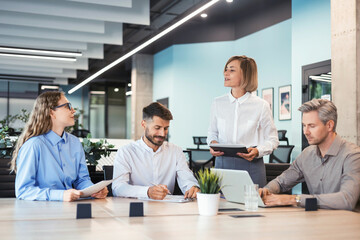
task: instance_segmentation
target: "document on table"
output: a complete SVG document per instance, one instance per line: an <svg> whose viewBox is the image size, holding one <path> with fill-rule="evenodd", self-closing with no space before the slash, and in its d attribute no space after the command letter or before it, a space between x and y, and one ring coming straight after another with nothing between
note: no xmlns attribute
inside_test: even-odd
<svg viewBox="0 0 360 240"><path fill-rule="evenodd" d="M190 198L184 199L184 195L168 195L162 200L157 200L149 198L137 198L140 200L151 201L166 202L179 203L183 203L192 201L194 200Z"/></svg>
<svg viewBox="0 0 360 240"><path fill-rule="evenodd" d="M118 178L114 178L116 179L106 180L102 181L95 184L79 191L83 192L82 193L81 198L84 198L89 197L93 194L98 192L113 182L113 181Z"/></svg>

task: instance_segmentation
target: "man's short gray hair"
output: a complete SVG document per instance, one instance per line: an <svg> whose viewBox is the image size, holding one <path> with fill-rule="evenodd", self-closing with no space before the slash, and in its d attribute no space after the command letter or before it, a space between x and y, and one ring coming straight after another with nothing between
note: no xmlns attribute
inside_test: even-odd
<svg viewBox="0 0 360 240"><path fill-rule="evenodd" d="M318 113L319 118L322 122L325 125L329 120L333 120L334 124L333 132L337 131L336 130L337 120L337 109L336 107L331 101L323 99L314 99L305 103L300 107L297 109L303 113L305 113L313 111L317 111Z"/></svg>

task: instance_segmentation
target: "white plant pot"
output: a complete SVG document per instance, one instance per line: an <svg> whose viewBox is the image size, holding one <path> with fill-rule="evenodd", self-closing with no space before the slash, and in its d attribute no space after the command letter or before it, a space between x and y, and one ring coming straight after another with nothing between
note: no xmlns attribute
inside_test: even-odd
<svg viewBox="0 0 360 240"><path fill-rule="evenodd" d="M213 216L217 215L219 206L220 197L220 193L216 194L206 194L197 192L197 200L199 212L200 215L205 216Z"/></svg>

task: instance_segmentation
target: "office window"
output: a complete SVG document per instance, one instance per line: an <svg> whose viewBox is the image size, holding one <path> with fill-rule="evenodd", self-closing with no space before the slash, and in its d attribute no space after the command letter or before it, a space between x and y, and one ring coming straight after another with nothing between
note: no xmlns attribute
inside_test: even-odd
<svg viewBox="0 0 360 240"><path fill-rule="evenodd" d="M26 82L4 81L0 86L0 120L4 119L8 114L13 116L17 114L21 114L23 108L29 113L30 113L33 107L35 100L38 95L38 83ZM10 127L15 128L13 129L18 130L24 127L25 123L19 120L14 121L16 122L10 123Z"/></svg>
<svg viewBox="0 0 360 240"><path fill-rule="evenodd" d="M126 110L125 87L124 83L110 83L103 85L92 85L89 96L90 98L90 117L89 121L90 125L90 131L93 138L117 138L124 139L127 137L126 132Z"/></svg>
<svg viewBox="0 0 360 240"><path fill-rule="evenodd" d="M10 81L9 95L10 93L9 104L9 114L12 115L21 114L21 110L24 109L29 113L32 111L33 105L37 96L38 96L38 83L11 82ZM24 127L25 123L19 120L16 120L11 126L12 128L17 129L22 128Z"/></svg>
<svg viewBox="0 0 360 240"><path fill-rule="evenodd" d="M90 131L92 135L93 138L105 138L105 96L106 98L104 88L97 88L95 89L90 91L90 112L89 110L90 116Z"/></svg>
<svg viewBox="0 0 360 240"><path fill-rule="evenodd" d="M107 130L108 134L108 138L115 138L126 139L126 108L125 91L125 87L108 87L108 92L107 96L108 100L108 128Z"/></svg>
<svg viewBox="0 0 360 240"><path fill-rule="evenodd" d="M0 81L0 120L4 119L6 117L7 113L7 107L8 89L8 82L6 81Z"/></svg>

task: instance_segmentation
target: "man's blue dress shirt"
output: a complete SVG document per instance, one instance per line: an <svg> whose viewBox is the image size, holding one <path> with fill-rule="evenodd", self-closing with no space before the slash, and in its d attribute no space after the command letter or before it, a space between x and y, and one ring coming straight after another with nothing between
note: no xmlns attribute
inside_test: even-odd
<svg viewBox="0 0 360 240"><path fill-rule="evenodd" d="M51 130L44 134L28 139L21 147L16 161L17 167L17 172L15 184L16 197L19 199L32 200L38 200L63 201L63 194L65 190L74 188L80 190L93 185L90 179L87 167L83 148L78 138L65 132L61 137Z"/></svg>

